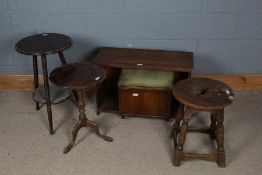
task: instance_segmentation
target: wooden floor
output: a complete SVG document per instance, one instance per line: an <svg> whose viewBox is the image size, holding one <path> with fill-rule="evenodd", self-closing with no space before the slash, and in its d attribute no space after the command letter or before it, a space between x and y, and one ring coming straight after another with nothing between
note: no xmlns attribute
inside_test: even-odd
<svg viewBox="0 0 262 175"><path fill-rule="evenodd" d="M193 77L206 77L222 81L229 85L233 90L240 91L261 91L262 89L262 75L207 75L193 74ZM15 76L0 76L0 90L3 91L29 91L33 90L33 76L31 75L24 75L22 76L19 75ZM40 84L44 83L42 82L42 76L39 76Z"/></svg>

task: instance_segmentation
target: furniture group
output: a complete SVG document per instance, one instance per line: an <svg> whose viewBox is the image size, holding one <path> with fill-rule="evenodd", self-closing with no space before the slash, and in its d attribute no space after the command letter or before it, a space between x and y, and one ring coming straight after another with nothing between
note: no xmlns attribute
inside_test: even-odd
<svg viewBox="0 0 262 175"><path fill-rule="evenodd" d="M50 134L54 134L52 119L52 115L51 104L59 103L64 101L70 96L72 91L77 102L79 110L79 119L72 131L72 142L64 149L64 153L69 152L73 146L77 137L78 131L83 127L89 127L93 129L98 136L109 142L113 141L113 139L100 133L97 124L89 120L85 113L84 90L95 90L97 114L104 112L110 112L119 114L122 118L129 117L141 117L165 119L168 120L175 117L171 133L171 137L174 141L174 158L173 165L180 166L182 160L194 160L199 159L217 162L219 167L225 167L224 128L223 124L224 116L224 108L232 103L234 96L232 89L222 82L205 78L191 78L191 73L193 69L193 52L151 50L119 48L101 48L92 62L80 62L67 64L63 55L63 51L69 48L72 44L71 39L66 35L51 33L30 36L23 39L17 43L15 48L19 53L33 56L34 80L34 84L35 90L33 94L33 98L36 102L36 109L39 110L39 103L46 103L50 130ZM213 154L188 154L184 152L183 148L186 138L187 132L198 132L207 133L217 142L217 152ZM205 111L210 112L211 123L209 128L204 128L200 129L188 127L188 123L193 116L193 111ZM49 87L46 55L53 54L58 53L62 66L55 68L50 74L49 79L54 85ZM39 88L38 73L37 56L41 56L44 82L44 88Z"/></svg>

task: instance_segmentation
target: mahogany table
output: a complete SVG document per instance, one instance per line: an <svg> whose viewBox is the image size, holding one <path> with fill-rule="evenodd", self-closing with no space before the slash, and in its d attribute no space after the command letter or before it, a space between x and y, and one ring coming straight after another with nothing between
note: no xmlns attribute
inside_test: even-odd
<svg viewBox="0 0 262 175"><path fill-rule="evenodd" d="M39 86L38 73L38 69L37 56L41 56L43 73L44 84L45 94L45 98L44 100L46 104L47 108L48 117L50 132L50 134L54 135L52 116L50 93L48 78L47 63L46 55L55 54L59 53L58 54L62 64L66 64L66 62L65 58L63 54L63 51L71 47L72 45L72 40L67 36L62 34L52 33L42 33L44 34L39 34L31 36L24 38L17 43L15 47L16 51L19 53L27 55L32 55L33 57L34 80L34 86L35 90L37 90ZM43 101L36 101L36 110L39 110L39 102L43 103ZM61 98L60 102L67 99L68 98Z"/></svg>
<svg viewBox="0 0 262 175"><path fill-rule="evenodd" d="M98 136L102 138L107 141L112 142L113 140L112 138L101 134L99 131L97 124L87 119L85 112L84 91L85 90L94 88L98 87L96 86L103 81L106 75L106 70L100 66L89 62L80 62L76 63L68 64L57 68L52 71L49 78L51 82L60 87L65 88L69 88L75 90L77 93L78 98L79 116L79 121L75 126L72 131L72 140L70 144L64 149L64 153L69 152L72 148L75 142L77 135L78 131L83 127L89 127L95 130Z"/></svg>
<svg viewBox="0 0 262 175"><path fill-rule="evenodd" d="M161 71L169 71L176 72L179 80L185 79L191 76L191 72L193 69L193 53L191 52L170 51L156 50L133 49L127 48L113 48L105 47L100 49L97 55L93 61L96 63L107 67L108 74L106 79L97 90L97 98L96 102L97 110L97 115L101 112L111 112L119 114L119 108L118 87L117 85L121 69L143 69ZM173 114L176 110L178 105L175 99L173 97L172 101L173 109ZM170 116L159 116L159 118L167 119ZM147 116L143 116L141 111L141 115L137 115L135 116L152 117L152 115Z"/></svg>

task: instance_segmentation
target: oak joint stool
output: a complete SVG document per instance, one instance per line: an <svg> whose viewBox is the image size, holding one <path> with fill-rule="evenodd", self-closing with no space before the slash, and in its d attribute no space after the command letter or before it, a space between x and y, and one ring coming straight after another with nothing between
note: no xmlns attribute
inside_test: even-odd
<svg viewBox="0 0 262 175"><path fill-rule="evenodd" d="M171 131L171 137L174 141L174 160L173 162L174 166L180 166L182 160L203 160L212 161L217 163L219 167L225 167L226 163L225 159L224 136L224 127L223 123L224 119L224 108L232 103L234 96L233 90L225 84L219 81L206 78L193 78L180 81L174 86L172 91L174 96L180 103L177 115ZM217 144L217 154L190 154L184 153L183 148L186 138L187 132L194 132L207 133L210 135L211 139L215 139ZM209 128L189 128L188 125L189 121L191 120L193 111L205 111L210 112L211 123Z"/></svg>

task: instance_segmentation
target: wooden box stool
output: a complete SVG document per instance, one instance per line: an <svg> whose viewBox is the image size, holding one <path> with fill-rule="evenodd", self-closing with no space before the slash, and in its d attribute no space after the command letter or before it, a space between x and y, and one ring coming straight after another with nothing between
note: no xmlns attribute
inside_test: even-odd
<svg viewBox="0 0 262 175"><path fill-rule="evenodd" d="M206 78L193 78L180 81L174 86L172 91L174 96L181 104L172 129L171 136L174 141L174 160L173 162L174 166L180 166L182 160L195 160L199 159L204 160L217 162L219 167L225 167L225 160L224 137L224 128L223 124L224 118L224 108L232 103L234 96L233 92L231 88L225 84L219 81ZM199 132L206 133L210 134L211 139L215 139L217 144L217 154L187 154L183 152L183 146L185 142L187 132ZM188 123L192 117L192 113L194 110L199 111L207 111L211 113L211 123L210 128L202 129L188 128Z"/></svg>
<svg viewBox="0 0 262 175"><path fill-rule="evenodd" d="M162 118L169 119L171 111L172 93L172 88L175 77L175 72L155 71L138 69L122 69L122 71L118 82L119 96L119 111L122 116L129 116L131 115L148 117L149 116L161 117Z"/></svg>

